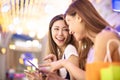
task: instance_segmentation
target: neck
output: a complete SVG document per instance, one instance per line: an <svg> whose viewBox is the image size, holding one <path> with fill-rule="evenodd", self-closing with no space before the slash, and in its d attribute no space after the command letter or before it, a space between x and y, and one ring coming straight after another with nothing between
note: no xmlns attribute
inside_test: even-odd
<svg viewBox="0 0 120 80"><path fill-rule="evenodd" d="M63 55L65 47L66 46L61 46L63 47L58 47L59 54L57 55L59 55L59 59L61 59Z"/></svg>
<svg viewBox="0 0 120 80"><path fill-rule="evenodd" d="M60 49L61 53L63 53L65 48L65 46L61 46L63 47L57 47Z"/></svg>
<svg viewBox="0 0 120 80"><path fill-rule="evenodd" d="M89 31L87 32L87 36L94 44L95 40L97 33L96 33Z"/></svg>

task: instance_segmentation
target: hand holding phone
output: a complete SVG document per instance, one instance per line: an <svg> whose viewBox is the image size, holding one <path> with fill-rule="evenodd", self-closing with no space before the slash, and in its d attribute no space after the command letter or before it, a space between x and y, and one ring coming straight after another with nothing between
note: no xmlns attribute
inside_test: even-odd
<svg viewBox="0 0 120 80"><path fill-rule="evenodd" d="M45 77L46 77L46 74L41 70L34 65L31 61L27 59L28 62L34 67L35 67L35 69L39 72L37 73L42 73L42 76Z"/></svg>
<svg viewBox="0 0 120 80"><path fill-rule="evenodd" d="M26 76L28 79L29 80L44 80L45 77L44 77L42 73L38 73L35 71L32 72L28 70L24 70L24 72Z"/></svg>
<svg viewBox="0 0 120 80"><path fill-rule="evenodd" d="M35 69L39 71L39 67L38 69L31 61L27 59L27 63L28 61L34 68L35 66Z"/></svg>

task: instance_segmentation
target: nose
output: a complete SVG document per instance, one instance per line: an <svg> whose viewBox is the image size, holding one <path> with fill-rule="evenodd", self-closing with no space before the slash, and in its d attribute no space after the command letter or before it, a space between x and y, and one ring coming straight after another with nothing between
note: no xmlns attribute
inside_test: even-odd
<svg viewBox="0 0 120 80"><path fill-rule="evenodd" d="M73 34L73 32L71 31L69 31L69 34Z"/></svg>
<svg viewBox="0 0 120 80"><path fill-rule="evenodd" d="M59 30L58 35L62 35L63 34L63 30Z"/></svg>

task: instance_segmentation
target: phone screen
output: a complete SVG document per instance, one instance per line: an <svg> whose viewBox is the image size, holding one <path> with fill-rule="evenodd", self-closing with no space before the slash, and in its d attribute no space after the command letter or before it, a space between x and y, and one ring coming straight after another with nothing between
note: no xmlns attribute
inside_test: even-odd
<svg viewBox="0 0 120 80"><path fill-rule="evenodd" d="M35 67L36 71L37 69L39 73L42 73L42 76L45 77L46 77L46 74L43 72L38 68L29 60L27 59L28 62L34 67Z"/></svg>
<svg viewBox="0 0 120 80"><path fill-rule="evenodd" d="M28 61L32 66L36 68L36 70L38 70L40 69L36 67L31 61L27 59L27 63Z"/></svg>

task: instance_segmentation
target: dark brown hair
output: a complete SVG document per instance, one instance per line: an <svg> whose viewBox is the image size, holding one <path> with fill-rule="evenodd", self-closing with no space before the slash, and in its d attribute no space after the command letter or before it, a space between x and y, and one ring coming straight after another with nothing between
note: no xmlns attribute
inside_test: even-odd
<svg viewBox="0 0 120 80"><path fill-rule="evenodd" d="M68 15L73 16L73 17L77 14L80 16L85 23L86 30L89 32L90 31L95 32L93 33L98 33L102 30L107 26L110 26L98 13L89 0L75 0L68 8L66 11L65 16ZM81 43L82 45L80 49L80 68L81 66L84 70L85 66L85 65L87 57L88 52L90 48L93 44L93 42L88 38L84 38ZM82 46L86 46L83 50ZM93 37L96 37L94 36L90 35Z"/></svg>

